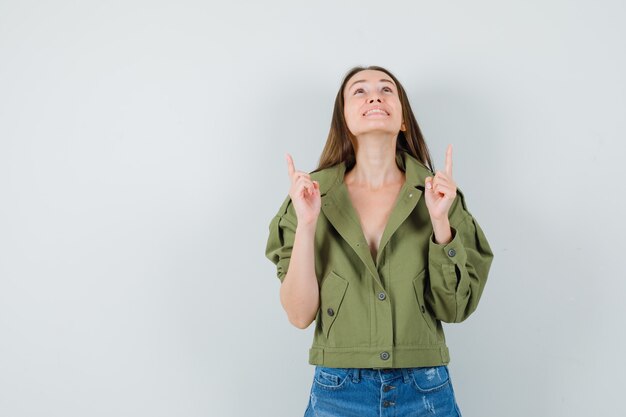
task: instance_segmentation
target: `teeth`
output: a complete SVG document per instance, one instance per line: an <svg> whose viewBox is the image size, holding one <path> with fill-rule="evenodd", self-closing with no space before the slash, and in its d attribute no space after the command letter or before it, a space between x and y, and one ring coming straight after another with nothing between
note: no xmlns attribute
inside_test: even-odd
<svg viewBox="0 0 626 417"><path fill-rule="evenodd" d="M368 115L372 113L376 113L387 114L385 111L378 109L373 109L366 112L365 115Z"/></svg>

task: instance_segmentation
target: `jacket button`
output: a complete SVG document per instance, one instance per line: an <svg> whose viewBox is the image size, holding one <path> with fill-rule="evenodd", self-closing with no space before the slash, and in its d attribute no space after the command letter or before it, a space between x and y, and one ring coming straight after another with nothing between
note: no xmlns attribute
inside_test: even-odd
<svg viewBox="0 0 626 417"><path fill-rule="evenodd" d="M384 360L385 360L389 359L389 355L390 356L388 352L385 351L380 353L380 358Z"/></svg>
<svg viewBox="0 0 626 417"><path fill-rule="evenodd" d="M456 253L457 252L453 249L451 249L448 251L448 255L451 257L454 257Z"/></svg>
<svg viewBox="0 0 626 417"><path fill-rule="evenodd" d="M379 300L381 300L381 301L385 299L386 297L385 293L384 292L380 292L378 295Z"/></svg>
<svg viewBox="0 0 626 417"><path fill-rule="evenodd" d="M414 195L411 193L408 195L409 197L410 198Z"/></svg>
<svg viewBox="0 0 626 417"><path fill-rule="evenodd" d="M331 308L329 308L328 307L327 312L329 316L333 316L334 314L334 310Z"/></svg>

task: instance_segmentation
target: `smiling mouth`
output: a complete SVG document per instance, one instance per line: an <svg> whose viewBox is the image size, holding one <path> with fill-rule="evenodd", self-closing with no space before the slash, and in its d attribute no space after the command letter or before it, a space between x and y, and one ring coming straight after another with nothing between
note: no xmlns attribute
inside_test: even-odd
<svg viewBox="0 0 626 417"><path fill-rule="evenodd" d="M389 114L385 111L381 109L371 109L364 113L363 112L363 116L376 115L383 115L388 116Z"/></svg>

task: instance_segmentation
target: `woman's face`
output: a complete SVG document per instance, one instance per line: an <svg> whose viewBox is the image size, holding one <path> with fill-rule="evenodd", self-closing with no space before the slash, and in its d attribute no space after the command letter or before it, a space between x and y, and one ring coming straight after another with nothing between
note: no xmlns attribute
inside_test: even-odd
<svg viewBox="0 0 626 417"><path fill-rule="evenodd" d="M396 85L391 78L385 72L374 70L363 70L353 75L346 84L344 91L344 114L348 128L353 135L357 137L363 134L377 131L397 135L402 125L402 109Z"/></svg>

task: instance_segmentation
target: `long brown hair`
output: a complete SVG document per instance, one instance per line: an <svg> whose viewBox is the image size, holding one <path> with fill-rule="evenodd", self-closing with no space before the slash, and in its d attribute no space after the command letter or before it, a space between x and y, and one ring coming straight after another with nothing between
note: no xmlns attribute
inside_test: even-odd
<svg viewBox="0 0 626 417"><path fill-rule="evenodd" d="M344 77L336 97L329 133L317 167L313 172L332 166L345 161L348 170L355 164L356 160L355 154L356 140L347 127L344 114L344 89L347 82L354 74L364 70L375 70L384 72L392 78L397 87L402 109L402 118L407 131L399 131L396 142L396 155L401 151L405 151L420 161L430 170L434 171L429 151L412 110L406 93L402 85L391 72L381 66L355 66L348 71Z"/></svg>

